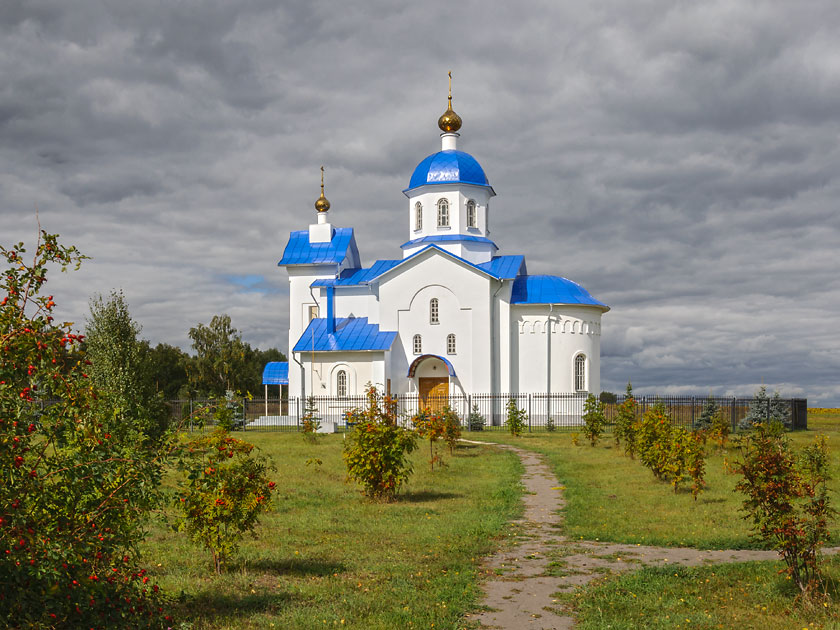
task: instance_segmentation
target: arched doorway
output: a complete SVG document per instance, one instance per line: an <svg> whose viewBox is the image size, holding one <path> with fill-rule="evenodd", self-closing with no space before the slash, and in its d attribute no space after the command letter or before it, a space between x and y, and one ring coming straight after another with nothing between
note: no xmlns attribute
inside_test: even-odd
<svg viewBox="0 0 840 630"><path fill-rule="evenodd" d="M449 386L451 378L455 377L454 369L451 363L446 359L437 355L428 354L419 356L411 363L407 377L416 379L417 389L419 396L419 403L421 408L428 407L434 411L438 411L449 404Z"/></svg>

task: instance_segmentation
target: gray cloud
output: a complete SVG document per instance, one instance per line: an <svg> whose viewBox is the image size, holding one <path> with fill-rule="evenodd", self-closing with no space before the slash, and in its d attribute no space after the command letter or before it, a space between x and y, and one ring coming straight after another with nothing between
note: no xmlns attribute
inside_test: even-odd
<svg viewBox="0 0 840 630"><path fill-rule="evenodd" d="M3 243L34 238L36 208L42 224L93 257L78 274L59 274L50 283L67 318L83 323L89 295L122 286L147 338L188 346L187 329L225 311L252 344L285 348L289 285L276 265L289 232L311 222L320 164L327 166L327 191L335 224L354 226L364 260L396 257L408 231L403 189L416 163L439 147L435 122L445 105L446 69L454 69L455 107L465 120L460 146L479 158L498 194L492 205L492 235L506 253L527 253L530 273L555 273L575 279L614 309L603 318L603 386L619 391L629 378L645 392L749 393L762 382L821 404L840 404L840 339L835 330L840 301L840 218L836 201L840 196L840 47L835 40L840 8L828 0L803 4L728 2L694 4L597 2L576 5L459 3L334 5L326 2L185 2L161 4L6 0L0 10L0 232ZM236 278L263 277L257 289Z"/></svg>

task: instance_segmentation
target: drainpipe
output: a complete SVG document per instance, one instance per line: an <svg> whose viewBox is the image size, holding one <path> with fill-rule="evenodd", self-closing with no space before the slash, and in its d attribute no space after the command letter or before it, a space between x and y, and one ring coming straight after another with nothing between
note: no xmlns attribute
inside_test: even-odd
<svg viewBox="0 0 840 630"><path fill-rule="evenodd" d="M504 280L499 279L500 285L493 295L490 302L490 366L491 372L490 376L491 412L491 425L495 420L495 398L494 400L495 388L496 352L494 341L496 329L495 314L495 301L498 294L504 286Z"/></svg>
<svg viewBox="0 0 840 630"><path fill-rule="evenodd" d="M547 367L546 371L547 375L547 384L546 388L547 396L547 420L550 415L550 411L551 407L550 403L551 383L551 332L552 320L553 304L549 304L549 312L548 316L546 334L547 332L547 349L546 353L547 359Z"/></svg>

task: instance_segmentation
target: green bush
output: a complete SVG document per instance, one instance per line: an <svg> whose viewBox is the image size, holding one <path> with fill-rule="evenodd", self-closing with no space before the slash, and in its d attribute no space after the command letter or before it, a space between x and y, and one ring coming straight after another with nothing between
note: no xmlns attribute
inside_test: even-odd
<svg viewBox="0 0 840 630"><path fill-rule="evenodd" d="M83 258L75 248L59 245L57 236L42 231L34 255L25 262L23 243L0 251L7 264L0 277L5 296L0 301L0 504L0 626L11 628L156 628L168 625L160 608L158 589L139 566L139 547L150 512L161 504L160 483L166 451L161 443L149 439L145 418L121 413L117 398L96 388L89 377L90 363L81 350L83 336L71 332L71 324L54 325L55 303L52 296L42 295L49 267L76 268Z"/></svg>
<svg viewBox="0 0 840 630"><path fill-rule="evenodd" d="M798 456L794 453L780 423L770 426L757 423L754 432L742 440L743 459L735 467L742 477L735 488L747 496L743 502L746 518L752 521L754 535L778 551L786 565L788 574L803 593L810 593L820 582L821 546L830 539L828 523L837 513L831 508L827 484L830 478L828 471L828 451L825 436L820 436Z"/></svg>
<svg viewBox="0 0 840 630"><path fill-rule="evenodd" d="M583 432L593 448L600 438L606 421L604 414L603 405L593 394L589 394L584 405L584 412L582 417L584 424Z"/></svg>
<svg viewBox="0 0 840 630"><path fill-rule="evenodd" d="M462 430L460 418L456 412L448 406L445 406L441 413L444 426L444 431L443 438L449 449L451 456L454 452L454 449L458 441L461 438Z"/></svg>
<svg viewBox="0 0 840 630"><path fill-rule="evenodd" d="M511 434L512 435L517 437L521 435L527 420L527 412L523 409L518 408L515 399L511 397L508 402L506 408L507 416L506 421L506 425Z"/></svg>
<svg viewBox="0 0 840 630"><path fill-rule="evenodd" d="M616 446L619 446L621 441L624 441L626 454L634 458L636 442L637 405L632 393L632 384L628 382L624 401L618 407L618 412L616 416L614 430L614 437Z"/></svg>
<svg viewBox="0 0 840 630"><path fill-rule="evenodd" d="M317 443L319 434L318 432L321 428L320 417L318 414L318 409L314 396L309 396L306 400L304 414L301 419L301 429L305 440L311 443Z"/></svg>
<svg viewBox="0 0 840 630"><path fill-rule="evenodd" d="M407 456L417 448L417 437L415 433L396 424L396 400L389 397L383 398L374 386L369 386L367 390L367 407L363 409L357 408L346 413L347 424L354 423L353 429L346 438L343 454L349 478L361 484L366 495L372 498L387 500L393 498L412 473L412 466Z"/></svg>
<svg viewBox="0 0 840 630"><path fill-rule="evenodd" d="M178 528L189 533L193 541L202 545L211 553L214 572L219 575L225 559L235 552L244 534L253 530L261 514L270 510L272 492L275 485L268 477L268 472L274 468L266 456L255 453L253 444L231 437L226 430L220 428L210 434L194 439L185 439L179 454L178 467L184 475L176 501L181 513Z"/></svg>

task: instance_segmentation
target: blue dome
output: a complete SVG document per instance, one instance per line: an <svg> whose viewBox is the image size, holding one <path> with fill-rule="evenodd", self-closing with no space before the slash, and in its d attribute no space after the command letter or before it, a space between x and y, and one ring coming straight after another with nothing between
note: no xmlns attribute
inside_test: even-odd
<svg viewBox="0 0 840 630"><path fill-rule="evenodd" d="M489 186L489 182L480 164L470 154L457 150L444 150L429 156L419 163L412 174L407 191L428 184L453 183L462 183L483 186Z"/></svg>
<svg viewBox="0 0 840 630"><path fill-rule="evenodd" d="M609 307L591 296L588 291L578 284L563 277L548 275L526 275L517 277L514 282L510 302L512 304L576 304L597 306L609 311Z"/></svg>

